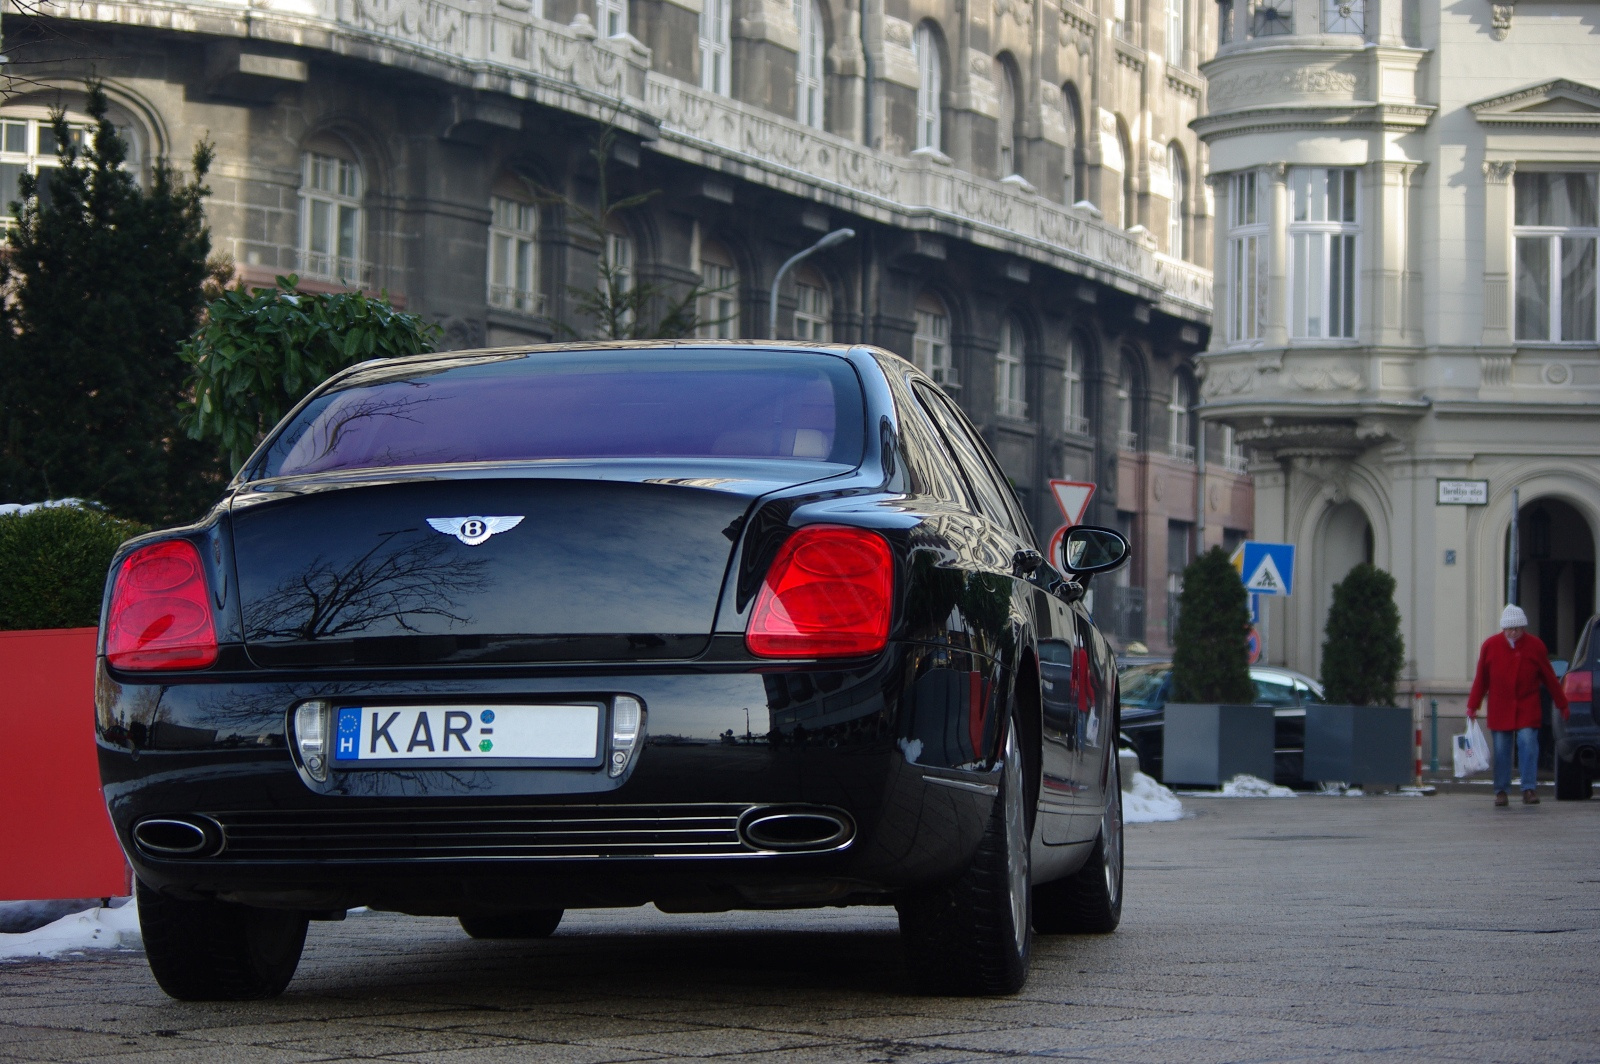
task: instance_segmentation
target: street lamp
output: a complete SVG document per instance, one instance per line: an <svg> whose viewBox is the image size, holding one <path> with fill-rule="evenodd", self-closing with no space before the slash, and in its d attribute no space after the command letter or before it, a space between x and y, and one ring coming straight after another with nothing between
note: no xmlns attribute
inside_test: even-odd
<svg viewBox="0 0 1600 1064"><path fill-rule="evenodd" d="M777 339L778 292L783 277L793 266L812 254L832 247L852 238L856 235L852 228L841 228L827 234L811 246L794 255L782 264L775 276L770 289L769 306L769 338Z"/></svg>

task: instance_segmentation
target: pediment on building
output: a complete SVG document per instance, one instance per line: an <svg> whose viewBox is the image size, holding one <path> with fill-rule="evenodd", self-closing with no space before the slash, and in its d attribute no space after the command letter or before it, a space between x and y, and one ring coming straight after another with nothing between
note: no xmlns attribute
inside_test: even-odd
<svg viewBox="0 0 1600 1064"><path fill-rule="evenodd" d="M1539 83L1505 94L1471 104L1470 108L1479 123L1500 126L1548 127L1553 126L1600 126L1600 88L1563 78Z"/></svg>

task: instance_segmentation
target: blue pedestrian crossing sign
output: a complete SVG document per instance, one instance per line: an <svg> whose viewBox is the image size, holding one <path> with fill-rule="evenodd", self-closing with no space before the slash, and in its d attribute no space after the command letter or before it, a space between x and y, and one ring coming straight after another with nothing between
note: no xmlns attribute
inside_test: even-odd
<svg viewBox="0 0 1600 1064"><path fill-rule="evenodd" d="M1295 547L1291 544L1245 541L1231 558L1247 590L1253 594L1288 596L1292 594Z"/></svg>

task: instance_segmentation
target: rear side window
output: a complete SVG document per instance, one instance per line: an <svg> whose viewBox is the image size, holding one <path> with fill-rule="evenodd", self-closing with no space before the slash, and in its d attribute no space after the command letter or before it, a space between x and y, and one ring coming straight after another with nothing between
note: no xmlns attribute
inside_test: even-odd
<svg viewBox="0 0 1600 1064"><path fill-rule="evenodd" d="M1277 706L1292 706L1297 704L1293 680L1283 677L1258 675L1252 677L1256 691L1256 703Z"/></svg>
<svg viewBox="0 0 1600 1064"><path fill-rule="evenodd" d="M1171 665L1158 663L1128 667L1119 674L1121 698L1124 703L1145 705L1158 703L1164 682L1171 670Z"/></svg>
<svg viewBox="0 0 1600 1064"><path fill-rule="evenodd" d="M587 351L477 357L386 371L381 366L314 400L277 433L250 475L251 479L362 468L579 458L754 458L826 462L854 468L863 458L864 400L860 382L850 364L837 356L799 352L689 350Z"/></svg>
<svg viewBox="0 0 1600 1064"><path fill-rule="evenodd" d="M942 397L919 384L916 388L918 398L938 427L948 446L952 455L979 501L980 507L993 519L1019 536L1024 535L1016 523L1015 512L1005 501L1004 494L1008 489L1000 486L990 472L980 444L968 432L958 416Z"/></svg>

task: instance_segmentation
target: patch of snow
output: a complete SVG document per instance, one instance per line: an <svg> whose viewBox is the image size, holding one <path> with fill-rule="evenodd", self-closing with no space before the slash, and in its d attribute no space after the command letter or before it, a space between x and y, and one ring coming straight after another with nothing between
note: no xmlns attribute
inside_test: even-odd
<svg viewBox="0 0 1600 1064"><path fill-rule="evenodd" d="M1297 793L1290 788L1273 784L1258 777L1240 773L1222 785L1218 796L1232 798L1295 798Z"/></svg>
<svg viewBox="0 0 1600 1064"><path fill-rule="evenodd" d="M142 948L137 905L130 898L115 908L94 907L59 919L42 927L21 934L0 934L0 961L55 958L95 950L134 949Z"/></svg>
<svg viewBox="0 0 1600 1064"><path fill-rule="evenodd" d="M1317 794L1329 796L1363 797L1365 792L1360 786L1353 787L1343 781L1321 781Z"/></svg>
<svg viewBox="0 0 1600 1064"><path fill-rule="evenodd" d="M1168 788L1142 772L1135 772L1123 793L1123 818L1125 823L1144 823L1180 820L1185 814L1181 801Z"/></svg>
<svg viewBox="0 0 1600 1064"><path fill-rule="evenodd" d="M0 504L0 515L19 513L28 513L42 508L59 507L73 507L93 509L94 505L78 498L57 499L25 504L11 503Z"/></svg>
<svg viewBox="0 0 1600 1064"><path fill-rule="evenodd" d="M0 934L15 934L30 931L50 923L66 915L78 913L99 904L99 898L79 898L75 899L0 901Z"/></svg>

